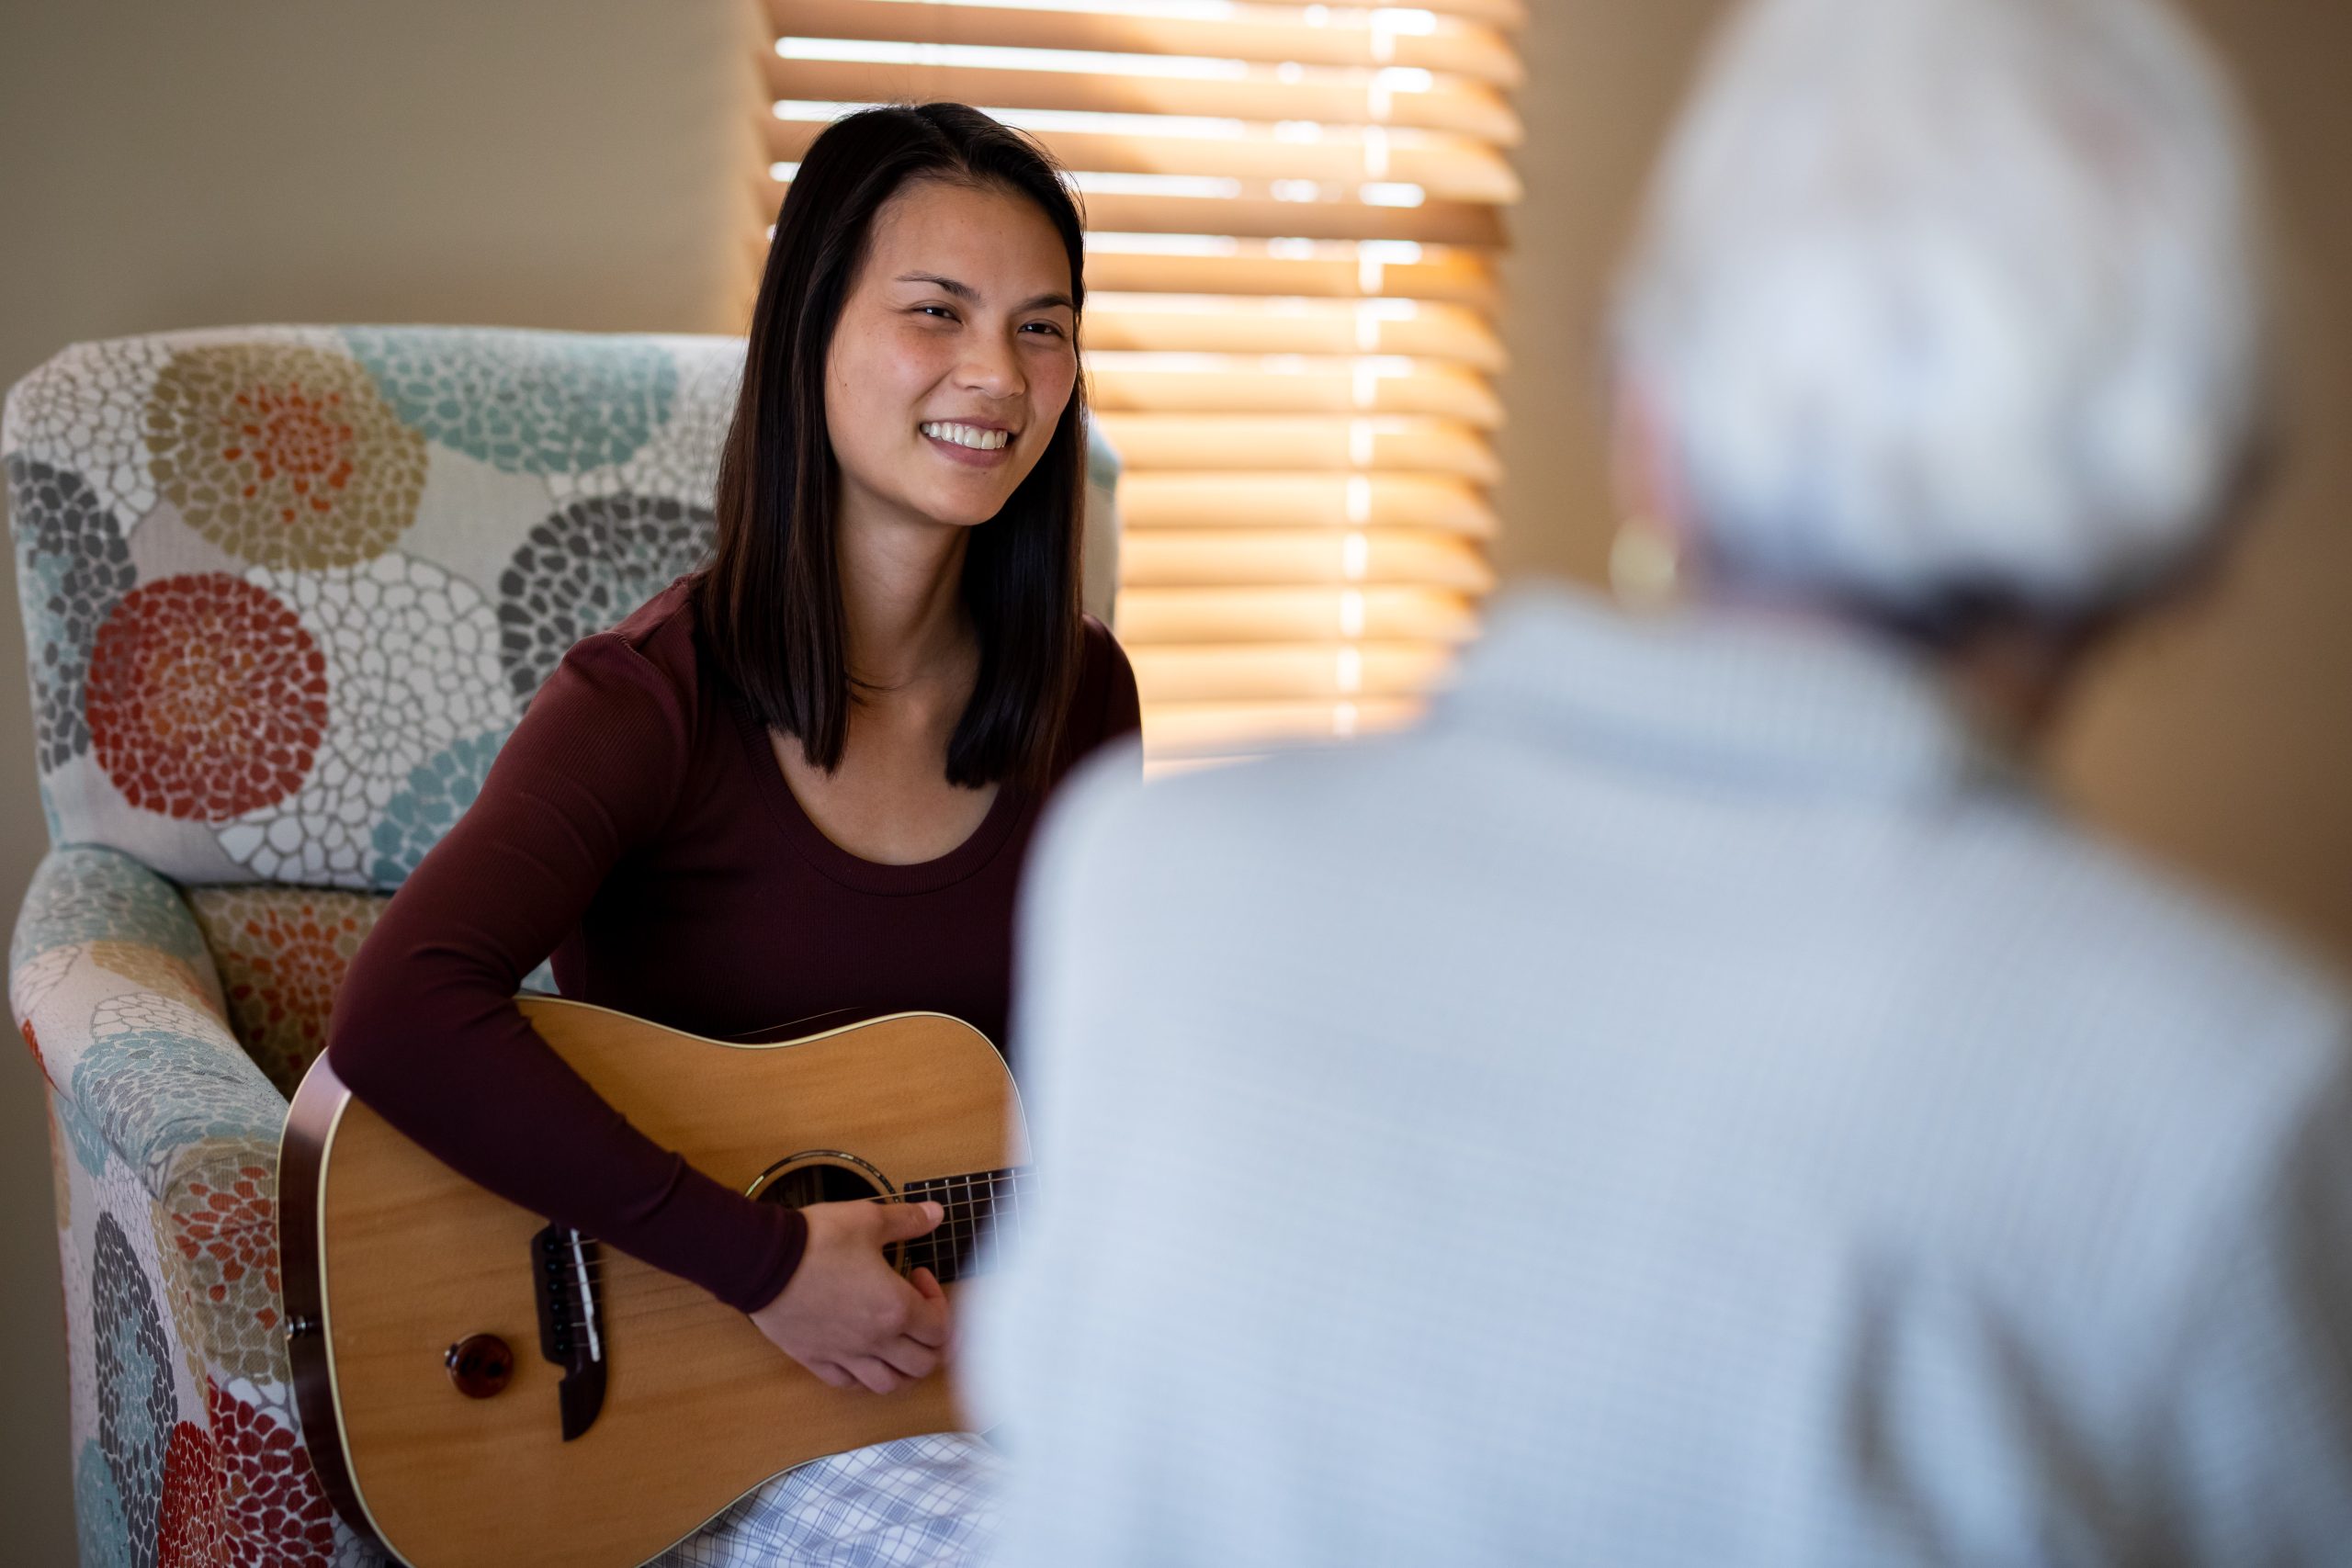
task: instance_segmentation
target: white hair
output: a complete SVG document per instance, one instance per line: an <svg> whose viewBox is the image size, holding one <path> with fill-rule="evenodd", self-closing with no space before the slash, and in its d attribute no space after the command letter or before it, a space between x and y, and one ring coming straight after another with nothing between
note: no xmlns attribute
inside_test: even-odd
<svg viewBox="0 0 2352 1568"><path fill-rule="evenodd" d="M2245 141L2224 83L2185 24L2154 0L1755 0L1724 39L1668 149L1618 301L1620 374L1653 413L1711 563L1728 576L1900 611L1985 595L2058 615L2120 602L2177 572L2218 526L2265 410L2264 271Z"/></svg>

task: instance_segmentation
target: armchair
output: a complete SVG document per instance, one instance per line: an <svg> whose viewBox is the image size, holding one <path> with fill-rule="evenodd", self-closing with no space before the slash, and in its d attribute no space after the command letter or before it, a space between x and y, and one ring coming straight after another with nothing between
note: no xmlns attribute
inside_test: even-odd
<svg viewBox="0 0 2352 1568"><path fill-rule="evenodd" d="M710 481L741 367L740 341L458 329L258 327L118 340L67 348L9 391L1 429L51 851L24 897L10 950L10 1006L48 1094L72 1393L74 1498L85 1564L342 1564L378 1561L334 1517L312 1472L291 1393L275 1241L277 1144L289 1093L322 1046L336 984L389 895L471 801L501 741L561 653L695 565L710 539ZM1091 607L1107 618L1116 461L1097 446L1089 510Z"/></svg>

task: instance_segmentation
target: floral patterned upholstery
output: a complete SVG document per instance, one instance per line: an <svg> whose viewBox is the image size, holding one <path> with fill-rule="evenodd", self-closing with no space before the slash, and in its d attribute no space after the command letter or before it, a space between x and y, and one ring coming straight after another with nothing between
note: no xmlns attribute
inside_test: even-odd
<svg viewBox="0 0 2352 1568"><path fill-rule="evenodd" d="M225 886L187 888L184 897L215 964L229 1024L245 1052L281 1094L288 1099L326 1043L326 1028L334 996L347 967L387 901L383 897L336 890Z"/></svg>
<svg viewBox="0 0 2352 1568"><path fill-rule="evenodd" d="M85 1564L309 1564L376 1561L330 1511L311 1471L292 1404L275 1249L277 1147L288 1096L322 1047L334 988L385 899L472 800L498 747L561 653L693 566L710 542L710 483L741 370L741 341L453 329L261 327L127 339L70 347L11 389L0 430L31 677L41 796L52 846L20 909L10 954L10 1005L48 1087L72 1383L76 1508ZM1106 617L1115 460L1097 446L1089 518L1092 609Z"/></svg>
<svg viewBox="0 0 2352 1568"><path fill-rule="evenodd" d="M333 1517L300 1440L282 1338L274 1212L277 1142L287 1100L240 1046L204 935L175 887L129 856L104 847L53 849L28 889L12 945L10 1000L23 1037L47 1081L71 1367L75 1501L85 1565L246 1564L374 1561Z"/></svg>

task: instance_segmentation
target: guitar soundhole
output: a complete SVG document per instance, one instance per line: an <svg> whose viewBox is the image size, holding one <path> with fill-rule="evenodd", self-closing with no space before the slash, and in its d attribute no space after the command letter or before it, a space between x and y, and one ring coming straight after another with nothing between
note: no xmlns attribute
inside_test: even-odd
<svg viewBox="0 0 2352 1568"><path fill-rule="evenodd" d="M851 1155L813 1152L784 1160L772 1168L753 1194L757 1201L799 1209L820 1203L881 1200L889 1201L896 1197L880 1173ZM904 1245L893 1243L884 1250L889 1265L903 1274L910 1267Z"/></svg>
<svg viewBox="0 0 2352 1568"><path fill-rule="evenodd" d="M884 1196L881 1187L864 1173L843 1166L829 1163L811 1163L784 1171L756 1195L760 1201L798 1209L819 1203L868 1200Z"/></svg>

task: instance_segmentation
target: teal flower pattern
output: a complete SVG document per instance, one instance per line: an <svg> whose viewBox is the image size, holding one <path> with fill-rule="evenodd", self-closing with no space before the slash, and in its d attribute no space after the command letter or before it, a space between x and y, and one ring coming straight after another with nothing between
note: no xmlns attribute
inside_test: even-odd
<svg viewBox="0 0 2352 1568"><path fill-rule="evenodd" d="M59 1122L79 1165L94 1179L104 1175L107 1146L100 1131L77 1109L75 1101L70 1095L61 1094L52 1097Z"/></svg>
<svg viewBox="0 0 2352 1568"><path fill-rule="evenodd" d="M85 1441L74 1468L74 1504L78 1529L81 1568L133 1568L133 1558L126 1506L98 1439Z"/></svg>
<svg viewBox="0 0 2352 1568"><path fill-rule="evenodd" d="M472 804L508 731L503 728L460 739L411 771L403 789L389 801L374 829L371 883L380 888L397 888L446 832Z"/></svg>
<svg viewBox="0 0 2352 1568"><path fill-rule="evenodd" d="M401 417L430 439L509 473L563 474L621 462L644 446L668 417L678 380L672 357L655 344L525 332L448 328L349 329L344 339Z"/></svg>
<svg viewBox="0 0 2352 1568"><path fill-rule="evenodd" d="M133 1028L99 1039L82 1057L73 1074L71 1097L109 1145L156 1180L180 1151L205 1139L276 1138L286 1107L264 1077L228 1044L206 1041L187 1031L165 1028Z"/></svg>
<svg viewBox="0 0 2352 1568"><path fill-rule="evenodd" d="M198 930L170 884L128 855L107 849L79 846L51 853L41 864L21 907L11 946L10 967L13 972L39 953L67 945L105 940L150 945L201 971L209 962Z"/></svg>

